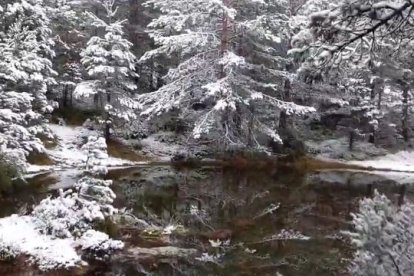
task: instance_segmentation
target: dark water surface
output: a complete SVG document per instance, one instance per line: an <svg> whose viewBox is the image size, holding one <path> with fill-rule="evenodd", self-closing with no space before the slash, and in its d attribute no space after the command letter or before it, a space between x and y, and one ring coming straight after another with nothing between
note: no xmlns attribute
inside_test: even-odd
<svg viewBox="0 0 414 276"><path fill-rule="evenodd" d="M339 172L323 172L307 174L291 171L245 171L212 167L189 169L178 169L167 166L146 166L137 168L111 171L108 177L114 180L113 190L117 193L116 207L127 208L137 217L161 226L181 224L183 230L167 237L162 235L148 236L135 229L115 228L113 235L124 240L128 247L155 247L168 245L183 248L193 248L198 250L198 258L203 252L215 257L211 263L192 258L159 258L150 256L133 258L115 257L110 261L93 265L87 269L75 273L85 275L187 275L279 275L346 275L346 267L352 255L352 249L339 232L350 229L350 213L356 210L359 199L371 193L376 188L390 196L394 201L398 200L400 188L394 183L379 177L361 173ZM5 195L0 205L2 216L8 215L41 198L45 196L45 185L38 185L37 191L23 192ZM14 264L0 264L0 271L5 275L42 275L35 272L12 272ZM209 241L218 239L228 244L214 248ZM287 238L279 233L296 233ZM411 197L409 188L405 197Z"/></svg>

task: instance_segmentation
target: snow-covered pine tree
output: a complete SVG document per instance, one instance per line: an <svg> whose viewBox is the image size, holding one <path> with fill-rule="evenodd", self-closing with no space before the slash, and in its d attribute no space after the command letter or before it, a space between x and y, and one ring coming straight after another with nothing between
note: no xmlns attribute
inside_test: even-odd
<svg viewBox="0 0 414 276"><path fill-rule="evenodd" d="M110 133L111 125L117 122L127 122L136 117L133 108L137 106L131 98L133 91L137 88L134 81L137 76L135 72L135 57L130 50L132 45L124 36L123 26L124 20L114 20L117 10L114 5L115 0L104 0L102 4L107 12L106 21L100 19L94 14L88 13L94 25L98 28L102 28L106 31L103 36L94 36L88 41L87 46L81 53L82 58L81 62L86 68L90 79L94 81L94 92L104 121L105 127L104 134L108 140ZM82 93L82 91L75 91L75 97L90 96Z"/></svg>
<svg viewBox="0 0 414 276"><path fill-rule="evenodd" d="M82 2L66 0L43 0L47 9L47 15L49 16L53 33L53 38L56 44L55 49L56 54L53 62L54 68L58 73L56 79L57 85L49 97L59 102L62 109L72 105L72 95L76 86L82 79L82 66L80 62L80 53L84 43L88 40L89 36L85 26L87 25L83 7L80 7Z"/></svg>
<svg viewBox="0 0 414 276"><path fill-rule="evenodd" d="M257 110L264 106L270 107L277 114L282 110L292 113L305 113L314 109L281 100L277 93L282 90L282 86L275 83L274 78L288 78L288 73L281 71L281 57L277 50L283 42L285 31L278 29L286 18L283 13L283 3L276 1L182 0L174 1L158 0L150 0L144 4L160 12L160 16L152 21L148 27L148 31L158 48L146 53L140 61L145 62L162 55L180 60L176 67L171 68L165 77L166 85L154 92L138 96L138 101L144 106L141 115L150 118L176 110L182 118L192 117L195 122L192 131L194 138L209 137L226 146L245 145L259 146L258 137L263 134L278 142L282 141L275 130L275 120L264 120L258 114ZM265 64L260 63L265 60Z"/></svg>
<svg viewBox="0 0 414 276"><path fill-rule="evenodd" d="M44 134L48 131L42 126L43 118L39 113L34 112L32 107L33 97L29 94L25 92L6 92L0 90L0 152L6 160L13 164L22 172L26 167L26 157L32 152L44 152L44 147L40 139L35 136L40 133Z"/></svg>
<svg viewBox="0 0 414 276"><path fill-rule="evenodd" d="M22 168L27 164L25 158L31 152L35 151L40 152L44 150L42 143L38 136L51 136L47 127L45 127L43 114L49 112L53 109L46 99L47 86L54 83L52 65L50 59L54 54L52 48L53 42L50 38L51 32L49 28L49 22L43 4L41 0L22 0L17 2L6 5L2 14L4 32L0 38L0 146L0 150L8 160Z"/></svg>
<svg viewBox="0 0 414 276"><path fill-rule="evenodd" d="M47 101L46 94L48 86L55 83L54 77L56 74L52 67L51 59L54 55L53 47L54 43L51 37L52 33L49 24L50 22L48 17L42 0L22 0L7 6L4 12L6 25L4 37L0 44L0 81L5 90L27 92L33 95L34 101L34 108L42 112L50 112L52 108Z"/></svg>
<svg viewBox="0 0 414 276"><path fill-rule="evenodd" d="M296 34L292 40L293 49L289 52L303 63L298 73L309 83L319 80L325 83L332 78L335 85L364 80L368 93L358 95L360 99L352 105L354 110L365 111L364 117L370 119L370 141L383 140L394 144L401 137L396 133L400 132L404 141L408 143L411 133L409 126L412 99L410 87L414 80L414 65L412 61L414 45L410 37L406 35L405 25L410 13L410 8L414 5L408 1L370 1L366 0L344 1L310 0L302 7L297 16L291 18L296 27ZM342 78L338 80L338 72ZM343 93L337 94L343 98ZM384 85L388 89L384 92ZM353 100L348 97L347 101Z"/></svg>

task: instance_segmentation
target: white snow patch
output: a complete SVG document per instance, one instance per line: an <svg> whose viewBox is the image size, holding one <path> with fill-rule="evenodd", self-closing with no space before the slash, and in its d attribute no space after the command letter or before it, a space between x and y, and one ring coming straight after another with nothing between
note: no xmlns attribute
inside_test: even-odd
<svg viewBox="0 0 414 276"><path fill-rule="evenodd" d="M99 251L110 252L114 250L119 250L123 248L125 244L121 241L115 240L110 239L108 234L91 229L86 231L82 236L77 242L83 250L95 251Z"/></svg>
<svg viewBox="0 0 414 276"><path fill-rule="evenodd" d="M349 142L347 138L341 138L339 139L333 139L321 141L320 142L314 141L306 141L306 144L310 151L311 152L315 153L318 158L326 159L343 160L365 160L375 158L387 154L387 151L383 149L375 147L373 144L365 142L359 141L355 141L354 148L351 152L349 149Z"/></svg>
<svg viewBox="0 0 414 276"><path fill-rule="evenodd" d="M53 168L53 166L47 165L38 165L28 164L28 165L25 172L26 172L26 177L30 177L46 172L51 171Z"/></svg>
<svg viewBox="0 0 414 276"><path fill-rule="evenodd" d="M277 235L273 235L270 239L271 240L310 240L310 237L306 236L299 232L295 231L291 229L285 230L287 229L282 229Z"/></svg>
<svg viewBox="0 0 414 276"><path fill-rule="evenodd" d="M98 93L96 86L96 82L94 81L85 81L78 84L75 89L73 95L76 99L79 99L85 97L90 97Z"/></svg>
<svg viewBox="0 0 414 276"><path fill-rule="evenodd" d="M89 130L83 127L79 127L63 126L55 124L50 124L49 126L58 139L58 145L56 148L47 150L48 155L64 168L82 167L87 162L87 153L81 147L83 143L91 136L99 136L96 131ZM108 156L110 157L102 160L102 166L112 167L128 165L132 165L134 162Z"/></svg>
<svg viewBox="0 0 414 276"><path fill-rule="evenodd" d="M36 263L42 271L55 268L63 268L72 267L80 263L81 259L73 246L73 239L57 239L48 235L41 234L38 229L35 218L30 216L22 216L12 215L12 216L0 219L0 250L4 255L6 251L11 257L23 254L29 256L30 262Z"/></svg>
<svg viewBox="0 0 414 276"><path fill-rule="evenodd" d="M1 258L14 257L24 255L29 257L29 262L38 266L40 270L45 270L75 267L86 263L82 262L77 249L85 250L105 256L124 247L124 242L110 239L107 234L93 230L94 222L103 221L105 217L111 216L116 211L110 204L113 198L106 193L98 194L100 190L95 191L96 195L91 201L84 198L87 188L95 189L111 183L103 180L82 178L79 182L78 193L68 190L64 192L60 190L60 195L55 198L48 197L39 203L30 215L21 216L15 215L0 219L0 250ZM91 187L85 187L87 181Z"/></svg>
<svg viewBox="0 0 414 276"><path fill-rule="evenodd" d="M414 152L410 151L401 151L394 154L390 154L370 160L360 161L349 161L348 164L358 165L364 167L376 169L381 170L388 170L394 172L410 172L414 173Z"/></svg>

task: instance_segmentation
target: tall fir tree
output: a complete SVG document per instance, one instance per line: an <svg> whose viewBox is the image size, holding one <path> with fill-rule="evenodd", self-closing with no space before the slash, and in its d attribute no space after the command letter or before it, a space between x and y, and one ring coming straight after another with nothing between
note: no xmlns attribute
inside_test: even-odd
<svg viewBox="0 0 414 276"><path fill-rule="evenodd" d="M35 101L34 108L42 112L50 112L52 108L47 101L46 94L49 86L55 84L54 76L57 74L52 68L52 64L51 59L54 55L52 35L49 18L47 16L46 10L42 0L23 0L6 6L4 13L6 23L4 37L0 44L0 80L4 90L27 92L33 95Z"/></svg>
<svg viewBox="0 0 414 276"><path fill-rule="evenodd" d="M43 2L39 0L23 0L5 5L2 15L3 33L0 38L0 150L8 159L22 167L26 164L25 159L32 151L43 152L44 148L38 136L52 136L45 124L46 121L44 115L52 111L54 107L47 101L46 94L49 86L55 83L54 79L55 73L52 68L51 58L54 54L49 22Z"/></svg>
<svg viewBox="0 0 414 276"><path fill-rule="evenodd" d="M109 138L111 126L115 123L128 121L136 117L133 108L137 105L131 98L132 94L137 88L134 80L137 76L135 69L135 57L131 51L132 43L127 40L124 36L123 25L126 20L116 20L115 17L117 10L114 5L115 0L104 0L103 5L106 11L106 21L100 19L92 13L88 13L95 27L104 29L104 36L92 36L81 54L82 58L81 62L87 70L88 75L93 82L95 87L94 91L105 126L104 133L106 138ZM75 92L75 97L88 96L81 90Z"/></svg>
<svg viewBox="0 0 414 276"><path fill-rule="evenodd" d="M194 138L208 137L227 147L243 145L260 146L259 136L264 135L278 142L282 142L276 130L275 122L280 111L303 114L313 109L282 100L278 96L282 85L278 85L275 79L289 78L289 74L283 71L283 58L277 50L281 47L286 33L279 23L287 21L282 4L275 1L261 1L197 0L193 1L183 0L176 1L150 0L144 5L160 12L160 16L152 21L148 26L148 31L155 43L156 49L147 52L141 59L143 63L159 57L169 57L181 60L176 66L172 66L165 77L166 84L155 92L138 96L138 100L143 106L142 116L154 117L172 111L178 111L181 117L193 116L195 121L192 132ZM264 106L271 107L275 120L269 120L257 111Z"/></svg>

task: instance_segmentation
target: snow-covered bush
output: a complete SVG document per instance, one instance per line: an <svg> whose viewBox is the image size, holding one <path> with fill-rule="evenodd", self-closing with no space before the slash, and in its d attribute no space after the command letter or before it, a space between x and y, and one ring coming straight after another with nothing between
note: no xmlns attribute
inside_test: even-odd
<svg viewBox="0 0 414 276"><path fill-rule="evenodd" d="M59 196L55 198L49 197L41 201L39 205L34 208L32 215L38 219L38 229L44 234L51 235L60 238L70 238L75 237L92 228L94 222L99 221L103 221L105 217L98 202L82 198L80 194L71 190L65 192L61 191Z"/></svg>
<svg viewBox="0 0 414 276"><path fill-rule="evenodd" d="M88 201L92 201L99 206L99 209L102 214L99 214L99 217L109 216L113 215L117 210L111 206L116 196L109 186L112 184L112 180L104 180L95 178L87 177L82 177L75 186L80 197ZM92 215L91 219L95 218Z"/></svg>
<svg viewBox="0 0 414 276"><path fill-rule="evenodd" d="M0 152L12 163L22 170L26 167L26 157L32 152L44 152L44 147L41 140L37 137L40 135L47 137L53 137L49 130L45 125L42 115L34 111L33 112L32 103L34 99L29 93L5 92L0 92Z"/></svg>
<svg viewBox="0 0 414 276"><path fill-rule="evenodd" d="M12 183L12 179L18 176L19 172L18 170L13 163L0 153L0 191L2 191L10 187Z"/></svg>
<svg viewBox="0 0 414 276"><path fill-rule="evenodd" d="M87 154L86 167L86 171L96 175L102 174L103 175L107 173L107 167L101 162L108 158L107 149L107 145L105 139L102 137L89 136L86 144L82 146L82 150Z"/></svg>
<svg viewBox="0 0 414 276"><path fill-rule="evenodd" d="M44 270L73 267L80 263L81 259L74 248L73 239L59 239L53 236L42 234L37 227L38 219L30 215L26 216L13 215L0 219L0 256L2 260L16 257L20 255L25 255L29 257L29 262L38 265L39 269Z"/></svg>
<svg viewBox="0 0 414 276"><path fill-rule="evenodd" d="M74 267L81 264L81 259L75 249L79 248L91 255L98 254L98 258L106 257L112 252L123 248L123 242L110 239L108 235L93 229L97 222L101 222L116 210L108 204L101 205L99 201L90 199L76 191L69 190L65 192L61 191L59 196L55 198L49 197L36 206L31 214L24 216L15 215L0 219L0 256L11 258L20 255L28 255L31 262L36 264L43 270Z"/></svg>
<svg viewBox="0 0 414 276"><path fill-rule="evenodd" d="M85 176L78 181L73 188L65 191L60 190L58 196L54 197L50 196L39 203L29 215L23 216L15 215L0 219L0 255L8 258L20 255L28 255L31 262L36 264L43 270L72 267L81 264L81 259L76 250L79 248L91 257L104 258L114 251L123 248L123 242L111 240L107 234L94 230L97 225L103 222L118 211L111 205L116 195L110 188L112 181ZM88 162L93 162L85 167L89 173L98 174L106 171L106 167L100 165L99 160L101 161L108 157L104 138L91 137L85 147L88 153Z"/></svg>
<svg viewBox="0 0 414 276"><path fill-rule="evenodd" d="M414 262L411 260L414 255L414 204L407 202L400 207L395 206L386 196L375 191L374 197L361 200L358 214L352 214L354 231L345 233L350 237L352 242L356 247L356 251L350 269L351 275L359 275L363 276L368 275L388 276L397 275L411 275L414 270Z"/></svg>
<svg viewBox="0 0 414 276"><path fill-rule="evenodd" d="M116 250L121 250L124 246L123 242L117 240L113 240L109 238L109 236L105 233L91 229L85 232L81 237L78 242L82 250L86 251L90 254L93 254L94 256L98 256L98 258L104 258L108 256Z"/></svg>

